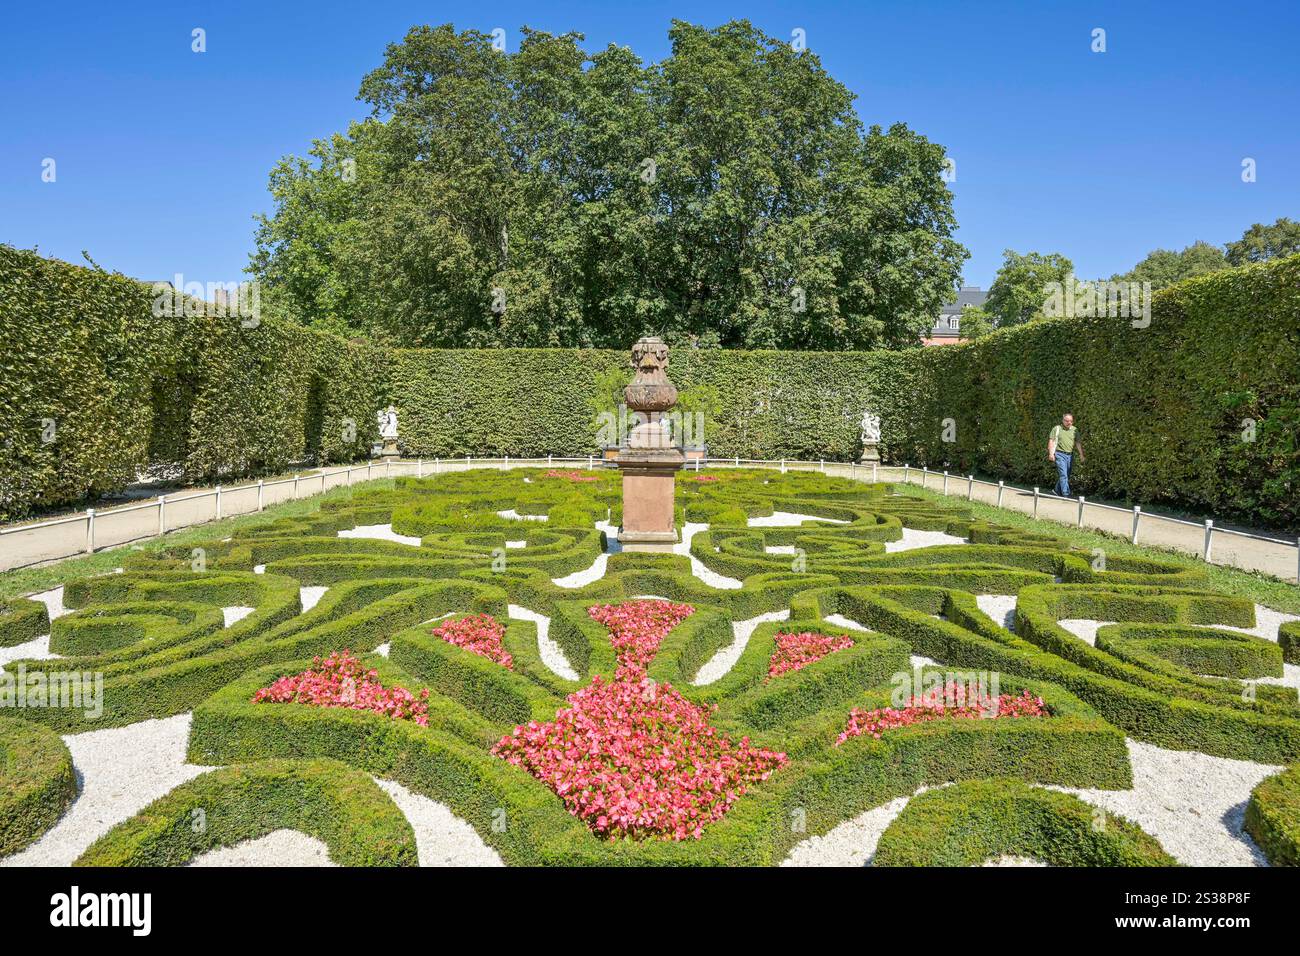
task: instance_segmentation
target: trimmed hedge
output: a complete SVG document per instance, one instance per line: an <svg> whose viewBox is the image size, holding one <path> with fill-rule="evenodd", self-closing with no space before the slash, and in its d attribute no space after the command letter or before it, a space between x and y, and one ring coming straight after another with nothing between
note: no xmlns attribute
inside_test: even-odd
<svg viewBox="0 0 1300 956"><path fill-rule="evenodd" d="M347 342L265 316L252 328L233 318L155 316L153 287L120 274L79 267L0 243L0 521L120 490L150 465L180 470L187 481L281 471L297 461L332 462L364 457L377 436L376 410L383 404L383 351L373 345Z"/></svg>
<svg viewBox="0 0 1300 956"><path fill-rule="evenodd" d="M16 852L33 842L55 824L76 795L77 782L69 750L57 734L34 723L0 715L0 857Z"/></svg>
<svg viewBox="0 0 1300 956"><path fill-rule="evenodd" d="M1075 412L1089 453L1074 479L1085 493L1193 508L1273 526L1300 529L1300 446L1300 255L1198 277L1156 294L1149 326L1135 329L1126 318L1076 318L1029 323L962 346L862 354L676 349L670 374L682 389L705 387L718 400L704 428L710 454L719 457L851 460L860 453L859 422L867 406L881 414L884 460L989 474L1038 485L1052 476L1042 453L1048 432L1065 410ZM232 319L155 319L151 290L139 282L0 247L0 411L8 452L0 461L0 520L120 488L147 462L180 464L189 478L212 478L278 470L300 460L337 461L363 456L376 436L375 411L390 400L398 407L402 450L421 457L574 455L597 451L597 412L610 371L627 368L626 352L585 350L396 350L338 339L265 317L253 330ZM45 418L58 424L54 441L42 442Z"/></svg>
<svg viewBox="0 0 1300 956"><path fill-rule="evenodd" d="M73 865L78 866L179 866L206 852L258 838L279 829L299 830L326 843L331 861L346 866L417 866L418 858L415 835L406 818L389 797L369 776L333 760L271 760L210 771L176 788L94 842Z"/></svg>
<svg viewBox="0 0 1300 956"><path fill-rule="evenodd" d="M1073 796L1028 785L1015 778L961 782L915 796L881 836L873 862L877 866L975 866L1004 855L1029 857L1056 866L1175 866L1178 862L1161 848L1157 840L1126 819L1108 814Z"/></svg>
<svg viewBox="0 0 1300 956"><path fill-rule="evenodd" d="M0 647L9 647L26 643L50 632L51 625L46 604L35 600L19 599L17 600L0 602Z"/></svg>
<svg viewBox="0 0 1300 956"><path fill-rule="evenodd" d="M1263 781L1255 788L1246 807L1244 828L1258 844L1271 864L1275 866L1300 866L1300 766L1294 766Z"/></svg>

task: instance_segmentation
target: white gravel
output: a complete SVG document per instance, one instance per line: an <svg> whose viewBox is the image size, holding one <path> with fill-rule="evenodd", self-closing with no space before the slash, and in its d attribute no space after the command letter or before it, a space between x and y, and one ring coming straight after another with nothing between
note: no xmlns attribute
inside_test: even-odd
<svg viewBox="0 0 1300 956"><path fill-rule="evenodd" d="M781 546L765 546L764 550L766 554L777 555L793 555L797 553L797 548L793 545L783 545Z"/></svg>
<svg viewBox="0 0 1300 956"><path fill-rule="evenodd" d="M713 571L691 553L690 548L693 537L698 533L708 528L708 524L687 522L682 529L681 541L673 547L673 553L689 557L693 575L708 586L719 589L738 589L744 586L742 581Z"/></svg>
<svg viewBox="0 0 1300 956"><path fill-rule="evenodd" d="M17 660L28 660L35 659L40 660L53 659L59 656L49 652L50 636L48 634L24 643L8 647L0 647L0 673L5 670L4 665Z"/></svg>
<svg viewBox="0 0 1300 956"><path fill-rule="evenodd" d="M967 538L953 536L944 532L919 530L903 527L901 540L885 542L885 550L888 554L921 548L945 545L968 544Z"/></svg>
<svg viewBox="0 0 1300 956"><path fill-rule="evenodd" d="M1159 840L1164 849L1183 864L1199 866L1237 866L1264 865L1264 859L1252 840L1242 832L1245 805L1255 785L1284 768L1245 761L1215 757L1190 751L1172 751L1131 739L1127 741L1135 787L1122 791L1057 788L1076 795L1090 803L1130 819Z"/></svg>
<svg viewBox="0 0 1300 956"><path fill-rule="evenodd" d="M1029 857L1008 855L1004 855L994 859L987 860L980 865L984 867L1049 867L1048 863Z"/></svg>
<svg viewBox="0 0 1300 956"><path fill-rule="evenodd" d="M353 529L338 531L337 536L341 538L363 538L385 540L416 547L421 545L421 537L402 535L394 532L391 523L366 526L357 526Z"/></svg>
<svg viewBox="0 0 1300 956"><path fill-rule="evenodd" d="M778 511L774 511L772 515L759 517L749 518L747 524L751 527L796 527L801 525L805 522L824 522L834 524L849 524L849 520L827 518L816 516Z"/></svg>
<svg viewBox="0 0 1300 956"><path fill-rule="evenodd" d="M794 846L782 866L858 867L868 865L874 857L880 838L888 827L903 811L911 797L905 796L890 801L841 823L823 835L810 837ZM923 793L927 788L923 787L916 792Z"/></svg>
<svg viewBox="0 0 1300 956"><path fill-rule="evenodd" d="M26 850L0 860L0 866L68 866L98 838L170 790L211 768L187 764L185 757L191 718L188 713L159 720L148 720L125 727L91 731L63 737L70 751L82 790L59 822Z"/></svg>
<svg viewBox="0 0 1300 956"><path fill-rule="evenodd" d="M486 843L472 826L459 818L446 806L427 797L412 792L397 782L375 778L376 783L389 794L410 823L415 833L420 866L426 867L449 866L505 866L497 852Z"/></svg>
<svg viewBox="0 0 1300 956"><path fill-rule="evenodd" d="M995 623L1010 631L1015 632L1016 595L976 595L976 601L979 609Z"/></svg>
<svg viewBox="0 0 1300 956"><path fill-rule="evenodd" d="M519 513L514 509L509 509L496 512L499 517L516 520L540 521L544 522L549 520L548 515L524 515Z"/></svg>
<svg viewBox="0 0 1300 956"><path fill-rule="evenodd" d="M300 588L300 598L303 614L315 607L328 590L327 586L305 586Z"/></svg>
<svg viewBox="0 0 1300 956"><path fill-rule="evenodd" d="M256 610L254 607L242 606L222 607L224 622L224 627L228 628L235 623L251 614Z"/></svg>
<svg viewBox="0 0 1300 956"><path fill-rule="evenodd" d="M29 599L40 601L46 604L49 616L51 620L72 612L72 610L64 607L63 601L64 587L60 586L53 589L31 595Z"/></svg>
<svg viewBox="0 0 1300 956"><path fill-rule="evenodd" d="M549 638L549 630L550 618L521 606L510 604L508 608L509 618L532 621L536 624L538 637L538 651L544 665L558 676L570 680L577 680L581 677L574 669L558 643Z"/></svg>
<svg viewBox="0 0 1300 956"><path fill-rule="evenodd" d="M729 672L741 656L750 638L759 625L763 623L788 620L790 612L786 609L782 611L769 612L747 620L732 623L734 639L732 643L720 649L701 667L692 683L697 686L707 685L715 682Z"/></svg>
<svg viewBox="0 0 1300 956"><path fill-rule="evenodd" d="M329 858L327 845L318 839L296 830L278 829L259 838L243 841L233 846L215 849L196 856L188 865L194 867L236 867L247 866L270 867L337 867Z"/></svg>

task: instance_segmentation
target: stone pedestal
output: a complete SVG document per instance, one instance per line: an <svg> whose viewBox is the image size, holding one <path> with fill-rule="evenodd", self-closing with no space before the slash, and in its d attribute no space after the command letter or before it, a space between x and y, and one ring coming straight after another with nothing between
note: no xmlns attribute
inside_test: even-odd
<svg viewBox="0 0 1300 956"><path fill-rule="evenodd" d="M382 460L396 460L400 458L400 452L396 438L387 438L383 440L380 456Z"/></svg>
<svg viewBox="0 0 1300 956"><path fill-rule="evenodd" d="M617 538L627 551L668 551L679 539L674 521L676 472L682 468L685 458L680 449L670 448L620 449L617 465L622 473L623 521Z"/></svg>
<svg viewBox="0 0 1300 956"><path fill-rule="evenodd" d="M880 460L880 455L876 445L873 444L864 446L858 463L865 465L879 464Z"/></svg>

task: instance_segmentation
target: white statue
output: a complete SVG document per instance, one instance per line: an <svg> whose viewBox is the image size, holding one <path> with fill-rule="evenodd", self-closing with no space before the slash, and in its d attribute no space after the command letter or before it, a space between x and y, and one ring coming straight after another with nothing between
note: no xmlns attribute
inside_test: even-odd
<svg viewBox="0 0 1300 956"><path fill-rule="evenodd" d="M390 405L387 410L378 411L378 424L381 438L386 440L398 438L398 416L395 407Z"/></svg>
<svg viewBox="0 0 1300 956"><path fill-rule="evenodd" d="M868 409L864 411L861 423L861 441L864 446L871 446L879 444L881 437L881 417Z"/></svg>

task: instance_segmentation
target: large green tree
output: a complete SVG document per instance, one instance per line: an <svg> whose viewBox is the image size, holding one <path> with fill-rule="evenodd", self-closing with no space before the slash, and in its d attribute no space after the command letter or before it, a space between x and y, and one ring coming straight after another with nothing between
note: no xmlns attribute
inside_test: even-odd
<svg viewBox="0 0 1300 956"><path fill-rule="evenodd" d="M524 29L517 51L500 52L489 35L445 27L414 27L363 80L359 96L371 109L370 119L313 146L309 158L286 157L271 173L274 213L261 218L250 269L266 285L268 299L303 322L414 346L623 346L646 331L727 346L804 349L899 347L913 344L955 288L967 251L955 241L951 195L942 177L945 150L901 124L864 129L853 108L853 95L824 71L817 57L739 21L712 30L674 21L669 58L647 66L625 47L585 53L578 34L555 35Z"/></svg>
<svg viewBox="0 0 1300 956"><path fill-rule="evenodd" d="M1112 276L1112 282L1150 282L1152 291L1156 291L1183 280L1228 267L1223 250L1219 247L1202 241L1198 241L1179 251L1160 249L1154 250L1127 272Z"/></svg>
<svg viewBox="0 0 1300 956"><path fill-rule="evenodd" d="M1227 260L1232 265L1237 266L1300 253L1300 222L1281 216L1271 225L1256 223L1246 230L1241 239L1227 244Z"/></svg>
<svg viewBox="0 0 1300 956"><path fill-rule="evenodd" d="M1072 261L1059 253L1041 254L1033 251L1022 255L1008 248L1004 253L1004 260L991 287L984 308L995 317L998 328L1013 326L1044 317L1044 306L1052 295L1053 283L1063 289L1065 283L1074 281Z"/></svg>

